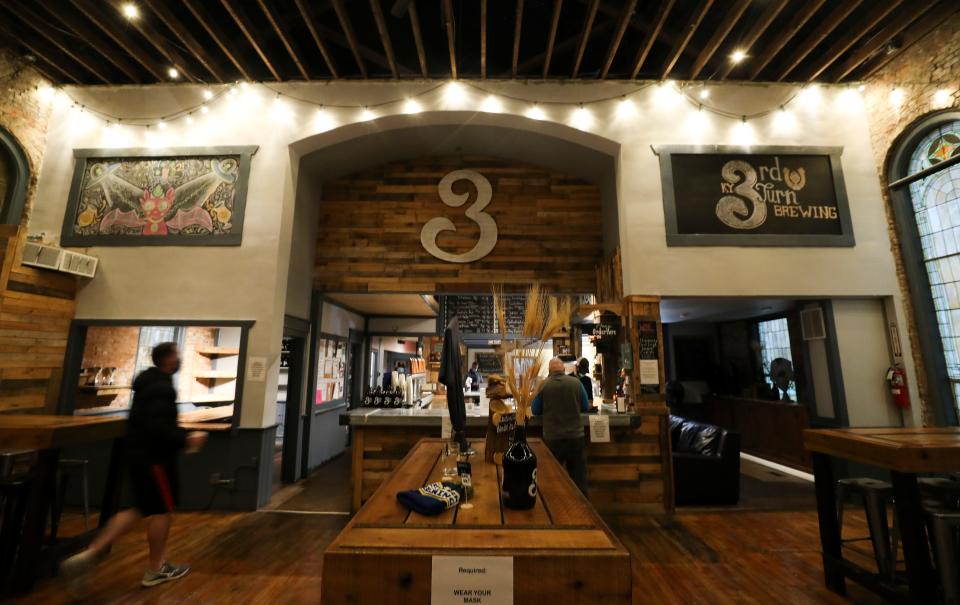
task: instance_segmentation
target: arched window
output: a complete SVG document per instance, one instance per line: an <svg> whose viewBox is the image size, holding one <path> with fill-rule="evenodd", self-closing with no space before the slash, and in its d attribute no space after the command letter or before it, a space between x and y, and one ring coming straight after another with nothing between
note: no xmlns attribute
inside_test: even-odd
<svg viewBox="0 0 960 605"><path fill-rule="evenodd" d="M24 152L14 137L4 129L0 127L0 224L19 224L21 220L29 176L29 167Z"/></svg>
<svg viewBox="0 0 960 605"><path fill-rule="evenodd" d="M902 138L891 160L888 174L893 205L927 373L930 400L938 423L957 424L960 401L960 112L953 111L936 114L922 120Z"/></svg>

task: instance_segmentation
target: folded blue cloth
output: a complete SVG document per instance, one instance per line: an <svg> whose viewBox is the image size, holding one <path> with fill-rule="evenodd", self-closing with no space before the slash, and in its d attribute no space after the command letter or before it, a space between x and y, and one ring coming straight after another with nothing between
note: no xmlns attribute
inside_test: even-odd
<svg viewBox="0 0 960 605"><path fill-rule="evenodd" d="M433 482L417 490L400 491L396 495L397 500L409 509L422 514L430 516L439 514L445 510L457 506L463 494L463 489L461 485L450 482Z"/></svg>

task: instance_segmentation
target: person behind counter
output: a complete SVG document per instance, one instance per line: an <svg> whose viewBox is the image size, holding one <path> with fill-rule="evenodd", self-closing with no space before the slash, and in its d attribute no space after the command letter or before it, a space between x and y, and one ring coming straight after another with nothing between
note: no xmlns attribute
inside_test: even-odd
<svg viewBox="0 0 960 605"><path fill-rule="evenodd" d="M532 403L532 413L543 418L543 439L550 451L566 469L571 478L585 496L587 489L585 442L580 414L589 411L590 401L586 390L580 380L564 373L564 362L558 358L552 358L548 364L549 375L539 393Z"/></svg>
<svg viewBox="0 0 960 605"><path fill-rule="evenodd" d="M470 385L469 390L474 391L479 391L480 384L481 380L481 376L478 367L478 362L474 361L472 364L470 369L467 373L466 378L470 379Z"/></svg>
<svg viewBox="0 0 960 605"><path fill-rule="evenodd" d="M153 347L152 356L154 366L140 373L133 382L133 398L127 426L127 466L134 508L125 510L112 517L86 550L65 560L60 567L68 579L70 592L78 599L86 595L93 570L114 540L133 529L140 518L147 518L147 536L149 547L148 567L142 579L142 586L151 586L180 578L189 571L189 567L172 564L164 558L173 509L177 503L179 490L177 455L181 449L190 454L198 451L206 440L207 434L199 431L189 432L177 425L176 391L171 377L180 369L180 359L176 343L166 342Z"/></svg>
<svg viewBox="0 0 960 605"><path fill-rule="evenodd" d="M570 374L579 379L587 393L589 399L592 399L594 393L593 390L593 383L590 375L590 362L585 358L581 358L576 367L574 374Z"/></svg>

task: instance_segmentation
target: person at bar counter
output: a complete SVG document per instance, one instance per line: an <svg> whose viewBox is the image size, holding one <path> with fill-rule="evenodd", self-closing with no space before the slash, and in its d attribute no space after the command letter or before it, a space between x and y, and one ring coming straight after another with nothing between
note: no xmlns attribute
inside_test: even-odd
<svg viewBox="0 0 960 605"><path fill-rule="evenodd" d="M584 434L580 414L589 411L590 399L580 379L564 374L564 362L558 358L552 358L548 366L549 375L531 405L533 414L542 417L543 439L550 451L566 469L571 478L585 496L587 492L587 478Z"/></svg>
<svg viewBox="0 0 960 605"><path fill-rule="evenodd" d="M470 379L470 385L469 390L474 391L479 391L480 384L481 380L481 376L479 370L478 362L474 361L472 364L470 369L467 374L466 378Z"/></svg>
<svg viewBox="0 0 960 605"><path fill-rule="evenodd" d="M592 400L593 394L593 383L589 374L590 372L590 362L585 358L581 358L577 364L575 372L571 375L579 379L587 393L588 399Z"/></svg>
<svg viewBox="0 0 960 605"><path fill-rule="evenodd" d="M177 455L181 449L190 454L197 452L206 441L207 433L199 431L189 432L177 425L177 394L173 384L173 375L179 370L181 362L176 343L166 342L157 345L151 352L154 366L140 373L133 382L133 397L128 422L126 441L128 476L134 506L115 515L85 550L65 560L60 566L68 580L68 588L75 597L82 596L87 592L93 570L110 545L122 535L130 531L141 518L147 518L147 537L149 548L149 561L141 582L143 586L152 586L180 578L189 571L189 566L172 564L164 558L171 521L171 514L178 503L179 491Z"/></svg>

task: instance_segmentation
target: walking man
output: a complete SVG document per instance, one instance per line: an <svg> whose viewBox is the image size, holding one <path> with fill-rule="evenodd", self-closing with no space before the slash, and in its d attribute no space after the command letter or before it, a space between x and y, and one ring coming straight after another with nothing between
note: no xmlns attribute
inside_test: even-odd
<svg viewBox="0 0 960 605"><path fill-rule="evenodd" d="M554 357L548 364L549 375L532 404L532 413L543 418L543 439L547 446L560 463L566 468L569 475L585 496L587 492L587 482L584 431L579 414L589 411L589 400L586 390L579 379L565 374L563 360Z"/></svg>
<svg viewBox="0 0 960 605"><path fill-rule="evenodd" d="M166 342L157 345L152 351L153 367L142 372L133 382L133 399L129 414L126 444L128 475L134 507L123 511L114 516L85 550L63 561L60 568L68 579L70 591L76 596L83 596L97 562L115 540L132 529L141 518L146 518L149 549L149 563L142 580L142 586L152 586L180 578L189 571L189 566L173 564L165 560L165 547L171 523L171 514L178 503L179 491L177 456L180 450L190 453L198 452L206 440L207 432L188 432L177 425L177 394L171 377L180 369L180 358L176 343Z"/></svg>

